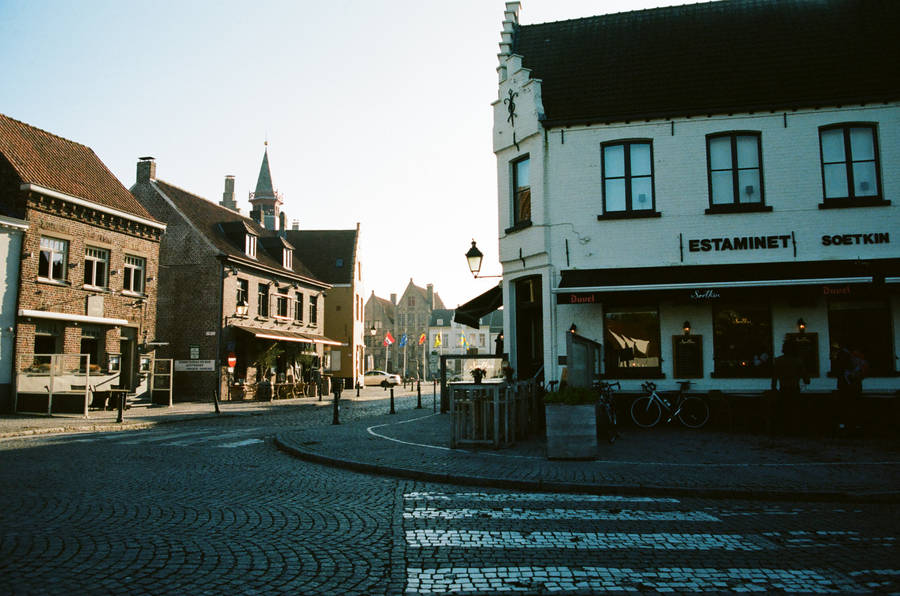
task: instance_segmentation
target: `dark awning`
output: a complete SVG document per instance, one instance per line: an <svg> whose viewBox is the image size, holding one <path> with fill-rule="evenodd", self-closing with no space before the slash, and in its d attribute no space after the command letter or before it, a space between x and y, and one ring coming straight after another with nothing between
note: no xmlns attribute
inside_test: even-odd
<svg viewBox="0 0 900 596"><path fill-rule="evenodd" d="M578 294L591 294L597 298L605 294L639 291L668 291L763 287L784 287L883 283L890 283L900 270L900 259L875 259L871 260L845 260L802 262L781 262L716 265L696 265L638 268L563 270L559 287L552 291L558 295L558 302L569 302L564 298ZM573 297L572 303L592 300L581 300Z"/></svg>
<svg viewBox="0 0 900 596"><path fill-rule="evenodd" d="M480 326L480 319L484 316L500 308L503 304L502 287L499 285L463 304L456 308L454 319L455 322L478 329Z"/></svg>
<svg viewBox="0 0 900 596"><path fill-rule="evenodd" d="M260 339L272 339L278 341L285 341L303 343L317 343L334 346L340 346L347 345L342 342L324 337L324 336L298 332L286 331L237 325L233 325L234 328L251 334Z"/></svg>

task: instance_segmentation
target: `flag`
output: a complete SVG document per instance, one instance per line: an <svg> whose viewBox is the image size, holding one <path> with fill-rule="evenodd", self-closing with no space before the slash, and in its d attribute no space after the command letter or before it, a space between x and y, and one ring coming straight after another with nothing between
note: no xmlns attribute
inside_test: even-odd
<svg viewBox="0 0 900 596"><path fill-rule="evenodd" d="M439 332L435 337L434 343L434 347L439 347L442 345L441 340L441 335Z"/></svg>
<svg viewBox="0 0 900 596"><path fill-rule="evenodd" d="M402 334L398 346L401 347L405 347L407 343L408 338L406 334Z"/></svg>
<svg viewBox="0 0 900 596"><path fill-rule="evenodd" d="M419 338L418 343L420 345L424 344L426 340L426 334L424 333L422 333Z"/></svg>
<svg viewBox="0 0 900 596"><path fill-rule="evenodd" d="M460 344L462 347L468 349L469 345L465 335L461 336Z"/></svg>
<svg viewBox="0 0 900 596"><path fill-rule="evenodd" d="M389 346L393 344L395 340L394 339L390 332L387 332L384 339L383 344L385 347Z"/></svg>

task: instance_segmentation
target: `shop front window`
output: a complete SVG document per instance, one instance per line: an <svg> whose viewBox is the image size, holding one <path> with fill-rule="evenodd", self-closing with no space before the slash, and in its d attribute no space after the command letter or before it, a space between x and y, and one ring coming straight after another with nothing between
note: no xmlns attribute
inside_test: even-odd
<svg viewBox="0 0 900 596"><path fill-rule="evenodd" d="M639 377L658 376L660 372L659 316L657 307L638 308L630 307L627 308L611 308L604 313L605 361L606 375L614 377Z"/></svg>
<svg viewBox="0 0 900 596"><path fill-rule="evenodd" d="M829 339L832 355L842 347L861 353L869 365L868 376L893 375L894 368L893 364L892 327L889 305L883 300L872 300L868 301L835 301L828 304Z"/></svg>
<svg viewBox="0 0 900 596"><path fill-rule="evenodd" d="M772 342L771 314L767 306L737 305L717 307L714 311L714 377L771 377Z"/></svg>

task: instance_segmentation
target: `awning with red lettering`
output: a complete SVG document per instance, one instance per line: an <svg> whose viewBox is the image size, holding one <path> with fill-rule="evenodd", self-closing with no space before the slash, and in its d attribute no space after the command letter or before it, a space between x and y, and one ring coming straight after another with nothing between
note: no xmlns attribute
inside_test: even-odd
<svg viewBox="0 0 900 596"><path fill-rule="evenodd" d="M869 260L751 263L712 265L675 265L663 267L562 270L560 286L552 290L559 304L574 304L595 302L605 295L629 292L661 292L684 291L702 293L732 288L818 286L843 286L859 284L882 284L900 275L900 259L875 259Z"/></svg>
<svg viewBox="0 0 900 596"><path fill-rule="evenodd" d="M270 339L278 341L283 341L303 343L316 343L333 346L345 346L345 343L319 335L283 330L277 330L255 327L236 325L232 325L232 327L241 331L251 334L260 339Z"/></svg>

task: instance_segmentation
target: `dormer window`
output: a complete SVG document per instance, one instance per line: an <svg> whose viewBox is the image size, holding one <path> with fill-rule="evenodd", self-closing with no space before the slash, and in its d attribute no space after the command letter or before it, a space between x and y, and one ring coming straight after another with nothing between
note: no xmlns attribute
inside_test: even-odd
<svg viewBox="0 0 900 596"><path fill-rule="evenodd" d="M286 248L282 251L283 259L283 267L287 269L292 269L292 250Z"/></svg>
<svg viewBox="0 0 900 596"><path fill-rule="evenodd" d="M257 246L257 236L250 234L245 234L245 254L249 257L256 258Z"/></svg>

